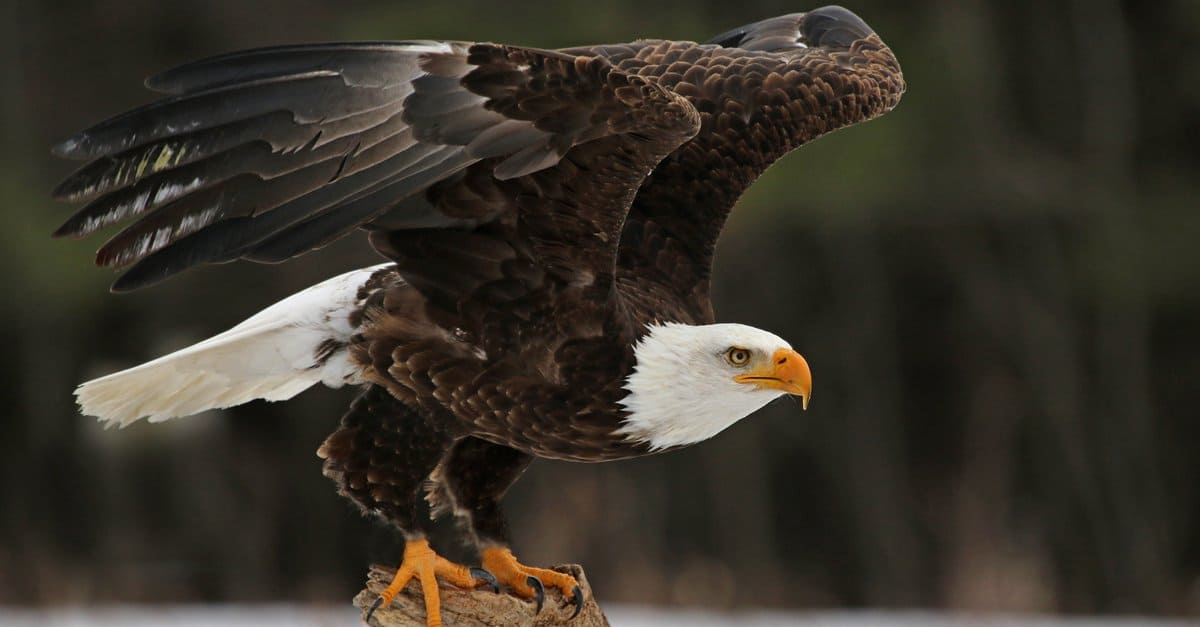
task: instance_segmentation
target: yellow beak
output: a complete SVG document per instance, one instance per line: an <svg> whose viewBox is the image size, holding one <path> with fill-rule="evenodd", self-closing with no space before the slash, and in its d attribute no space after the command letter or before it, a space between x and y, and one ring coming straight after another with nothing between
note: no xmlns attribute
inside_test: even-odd
<svg viewBox="0 0 1200 627"><path fill-rule="evenodd" d="M812 381L810 368L805 359L793 349L780 348L774 353L771 362L756 370L735 376L734 380L740 383L754 384L761 389L773 389L800 396L802 400L802 407L806 409L811 396Z"/></svg>

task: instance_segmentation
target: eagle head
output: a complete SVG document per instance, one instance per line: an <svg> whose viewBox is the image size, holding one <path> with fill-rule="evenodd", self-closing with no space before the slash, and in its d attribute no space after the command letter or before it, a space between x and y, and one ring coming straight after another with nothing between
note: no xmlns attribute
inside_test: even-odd
<svg viewBox="0 0 1200 627"><path fill-rule="evenodd" d="M625 383L627 394L621 401L627 416L618 432L635 441L643 442L656 450L692 444L709 438L776 398L788 394L800 396L806 409L811 393L811 373L806 360L781 338L767 331L740 324L692 325L670 323L651 326L634 348L635 366Z"/></svg>

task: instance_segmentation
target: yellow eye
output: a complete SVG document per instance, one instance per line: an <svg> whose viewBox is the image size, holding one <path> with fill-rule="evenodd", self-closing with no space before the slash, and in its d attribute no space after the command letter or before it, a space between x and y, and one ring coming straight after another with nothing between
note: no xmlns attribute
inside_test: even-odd
<svg viewBox="0 0 1200 627"><path fill-rule="evenodd" d="M746 365L750 361L751 354L749 350L745 348L735 346L728 349L725 353L725 359L732 365L738 367Z"/></svg>

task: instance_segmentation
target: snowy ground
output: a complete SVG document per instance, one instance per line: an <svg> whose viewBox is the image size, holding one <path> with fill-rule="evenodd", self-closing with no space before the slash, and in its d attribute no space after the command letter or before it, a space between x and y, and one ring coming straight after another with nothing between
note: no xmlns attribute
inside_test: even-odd
<svg viewBox="0 0 1200 627"><path fill-rule="evenodd" d="M605 611L614 627L713 627L731 625L754 627L1054 627L1198 627L1200 621L1170 621L1139 618L1064 618L1037 616L982 615L959 615L912 612L769 612L718 613L630 606L606 606ZM118 607L33 610L0 607L0 626L101 627L197 627L215 625L222 627L348 627L360 624L353 608L314 607L291 605L269 605L265 606L194 606Z"/></svg>

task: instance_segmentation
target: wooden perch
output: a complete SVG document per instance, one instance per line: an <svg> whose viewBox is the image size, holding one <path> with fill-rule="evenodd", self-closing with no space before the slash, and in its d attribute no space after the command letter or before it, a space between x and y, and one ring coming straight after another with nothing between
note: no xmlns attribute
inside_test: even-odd
<svg viewBox="0 0 1200 627"><path fill-rule="evenodd" d="M486 588L467 590L444 584L440 587L442 623L448 626L525 627L560 625L568 624L572 627L608 627L609 623L594 599L591 588L581 567L577 565L558 565L552 569L572 575L577 579L584 594L585 604L577 617L566 623L574 609L556 588L547 588L544 607L536 616L534 601L521 599L503 590L497 594ZM368 624L374 627L425 627L426 615L420 586L415 577L394 600L392 605L378 608ZM366 588L356 595L353 602L365 620L368 610L393 578L396 569L373 564L369 571Z"/></svg>

